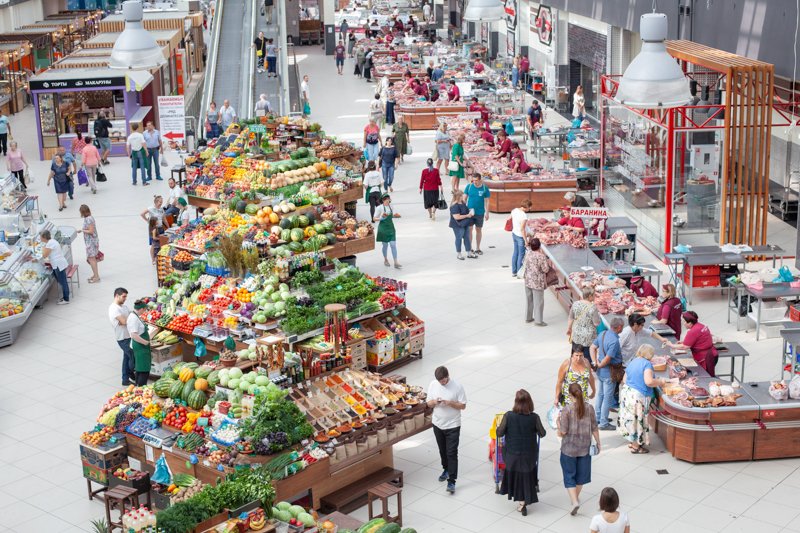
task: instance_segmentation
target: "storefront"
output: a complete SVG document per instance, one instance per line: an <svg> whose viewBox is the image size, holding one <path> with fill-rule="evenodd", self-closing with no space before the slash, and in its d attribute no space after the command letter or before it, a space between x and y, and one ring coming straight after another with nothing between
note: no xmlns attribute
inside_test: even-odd
<svg viewBox="0 0 800 533"><path fill-rule="evenodd" d="M32 30L16 30L11 32L0 34L0 42L9 42L13 43L22 42L28 43L30 47L30 64L26 67L35 72L48 67L55 61L53 44L55 40L54 34L48 31Z"/></svg>
<svg viewBox="0 0 800 533"><path fill-rule="evenodd" d="M28 102L27 83L28 77L31 72L32 61L31 48L30 44L26 42L0 42L0 111L6 114L14 114L23 109Z"/></svg>
<svg viewBox="0 0 800 533"><path fill-rule="evenodd" d="M153 108L145 102L154 100L152 82L136 90L128 90L128 86L132 86L123 72L104 68L53 68L30 78L30 86L36 113L40 159L51 158L60 145L69 146L76 131L92 132L94 120L101 111L106 112L113 125L110 134L112 142L112 155L125 155L125 142L132 123L142 124L145 119L154 117Z"/></svg>
<svg viewBox="0 0 800 533"><path fill-rule="evenodd" d="M568 54L569 78L569 95L573 95L578 86L582 87L585 100L585 111L587 115L595 118L599 118L600 77L605 73L607 56L607 24L586 24L582 21L574 23L575 16L570 16L570 21L567 25L569 48Z"/></svg>

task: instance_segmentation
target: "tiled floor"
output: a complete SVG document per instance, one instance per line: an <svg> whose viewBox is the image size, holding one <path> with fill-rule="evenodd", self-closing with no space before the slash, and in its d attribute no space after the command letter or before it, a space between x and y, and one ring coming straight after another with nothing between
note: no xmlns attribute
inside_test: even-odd
<svg viewBox="0 0 800 533"><path fill-rule="evenodd" d="M409 306L426 321L427 343L423 360L402 369L409 382L427 386L437 365L447 364L453 377L465 385L469 400L464 413L460 451L461 468L456 495L448 495L438 481L438 454L430 432L405 441L394 449L396 465L405 471L404 522L422 533L474 531L585 533L602 487L612 484L620 493L622 508L630 514L633 532L675 531L800 531L800 459L696 466L672 459L657 439L649 456L630 456L620 436L604 433L604 450L593 462L593 482L586 486L584 504L577 517L568 516L569 501L561 483L557 438L551 433L542 441L540 499L523 518L506 499L495 494L487 455L488 431L493 415L511 408L515 389L529 389L541 414L552 399L556 368L566 355L565 313L548 293L545 305L546 328L533 328L523 322L523 283L510 277L511 238L502 229L506 216L494 215L485 227L484 254L479 260L457 261L445 215L428 221L418 193L418 175L433 146L430 132L412 133L413 154L397 173L394 206L403 217L396 222L402 272L383 267L379 251L360 255L357 264L369 273L398 276L409 283ZM149 188L131 187L126 160L114 160L108 178L95 197L81 189L65 214L57 213L54 194L44 186L46 163L35 163L35 191L42 195L42 206L55 222L77 224L77 204L85 201L95 212L106 261L101 266L102 283L82 285L69 306L55 307L53 299L34 314L15 345L0 350L0 530L22 533L88 531L90 520L102 516L102 504L88 501L78 455L78 434L91 427L102 402L118 389L120 356L105 315L115 286L125 286L133 297L153 292L156 277L148 257L145 226L139 215L155 193L167 189L161 182ZM301 48L298 55L302 72L311 75L314 116L328 132L349 140L360 140L373 87L349 75L337 76L332 58L322 56L318 48ZM740 342L752 352L747 364L747 378L761 381L777 377L780 344L775 338L755 343L753 333L738 332L725 322L722 299L712 291L697 295L695 309L716 334ZM12 126L24 150L34 159L33 114L28 111L12 118ZM89 275L82 242L73 248L84 279ZM354 513L365 518L365 508Z"/></svg>

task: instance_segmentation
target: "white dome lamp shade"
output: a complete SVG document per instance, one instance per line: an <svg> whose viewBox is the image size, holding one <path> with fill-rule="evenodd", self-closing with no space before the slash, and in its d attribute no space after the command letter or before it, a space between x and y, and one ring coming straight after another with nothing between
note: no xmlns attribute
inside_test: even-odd
<svg viewBox="0 0 800 533"><path fill-rule="evenodd" d="M143 17L143 6L141 0L130 0L123 3L122 8L125 25L124 29L115 42L108 65L113 69L136 70L146 70L159 67L166 62L162 50L151 33L144 28L142 23Z"/></svg>
<svg viewBox="0 0 800 533"><path fill-rule="evenodd" d="M640 21L640 32L643 43L641 51L628 67L622 77L616 95L616 100L629 107L638 108L669 108L685 105L692 101L688 79L675 59L667 53L665 43L668 27L667 15L659 13L643 14Z"/></svg>
<svg viewBox="0 0 800 533"><path fill-rule="evenodd" d="M499 0L470 0L464 12L463 19L470 22L475 22L482 23L500 21L505 17L505 11L503 2Z"/></svg>

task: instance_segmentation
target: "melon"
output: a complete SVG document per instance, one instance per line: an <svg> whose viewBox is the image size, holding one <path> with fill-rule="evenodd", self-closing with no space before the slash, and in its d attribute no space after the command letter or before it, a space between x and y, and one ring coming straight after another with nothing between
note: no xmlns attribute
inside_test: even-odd
<svg viewBox="0 0 800 533"><path fill-rule="evenodd" d="M241 214L245 213L248 203L243 200L239 200L236 204L235 210L239 213Z"/></svg>
<svg viewBox="0 0 800 533"><path fill-rule="evenodd" d="M303 240L304 234L303 230L299 228L296 228L291 230L290 234L292 242L298 242L302 240Z"/></svg>
<svg viewBox="0 0 800 533"><path fill-rule="evenodd" d="M175 382L175 380L166 378L162 378L154 383L153 388L156 395L162 398L169 397L169 394L171 387Z"/></svg>
<svg viewBox="0 0 800 533"><path fill-rule="evenodd" d="M229 377L233 379L233 378L237 378L239 379L243 376L243 372L240 368L236 367L231 367L228 373Z"/></svg>
<svg viewBox="0 0 800 533"><path fill-rule="evenodd" d="M258 213L259 209L258 205L254 204L247 204L246 209L245 207L245 212L250 215L255 215Z"/></svg>
<svg viewBox="0 0 800 533"><path fill-rule="evenodd" d="M304 215L299 215L298 220L299 227L304 227L308 226L310 221L309 220L308 216Z"/></svg>
<svg viewBox="0 0 800 533"><path fill-rule="evenodd" d="M197 378L195 381L194 386L195 390L202 391L206 391L208 388L209 384L207 380L203 378Z"/></svg>

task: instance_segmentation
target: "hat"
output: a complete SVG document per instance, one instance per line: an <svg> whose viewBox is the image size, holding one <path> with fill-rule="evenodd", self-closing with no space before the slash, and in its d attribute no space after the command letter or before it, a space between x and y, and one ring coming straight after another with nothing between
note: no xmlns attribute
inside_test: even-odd
<svg viewBox="0 0 800 533"><path fill-rule="evenodd" d="M181 197L179 198L178 199L178 203L182 206L187 206L187 202L185 198Z"/></svg>
<svg viewBox="0 0 800 533"><path fill-rule="evenodd" d="M385 192L381 195L380 200L381 201L382 201L386 199L386 198L390 198L390 194Z"/></svg>
<svg viewBox="0 0 800 533"><path fill-rule="evenodd" d="M643 281L643 277L638 275L631 277L631 283L638 283L642 281Z"/></svg>
<svg viewBox="0 0 800 533"><path fill-rule="evenodd" d="M147 307L147 302L143 300L137 300L134 304L134 310L138 310L143 309Z"/></svg>

